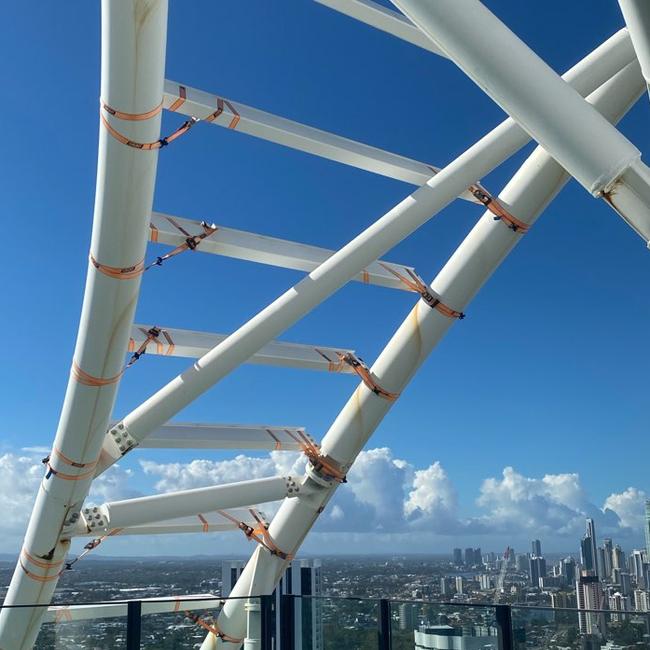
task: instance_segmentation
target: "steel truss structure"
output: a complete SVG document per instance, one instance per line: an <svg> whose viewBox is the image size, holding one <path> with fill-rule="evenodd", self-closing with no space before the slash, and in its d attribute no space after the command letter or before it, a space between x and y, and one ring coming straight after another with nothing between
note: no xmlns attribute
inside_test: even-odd
<svg viewBox="0 0 650 650"><path fill-rule="evenodd" d="M454 62L511 116L442 169L306 126L164 78L168 0L103 0L100 129L95 210L87 279L79 332L61 418L5 604L49 604L74 536L92 536L89 550L109 535L240 529L258 544L232 596L268 595L371 435L421 365L483 285L571 176L595 197L604 199L647 243L650 238L650 170L641 161L641 153L613 126L643 93L650 74L650 5L644 0L619 0L627 25L560 78L478 0L392 0L402 14L365 0L316 0L322 4ZM207 122L416 185L418 189L337 252L151 211L158 151L200 122ZM189 250L306 271L308 275L229 336L133 324L148 239L173 247L152 265ZM360 383L319 443L298 426L173 424L169 419L239 366L248 362L358 374ZM218 449L301 450L308 460L305 476L269 478L159 495L83 508L92 480L137 447ZM278 342L273 340L348 282L354 280L417 293L416 304L370 368L350 350ZM486 207L483 215L429 285L409 266L379 261L384 254L458 197ZM199 358L184 372L119 421L110 421L121 374L145 352ZM239 648L260 614L239 599L226 602L201 648ZM34 645L46 608L3 609L0 618L0 649L23 650ZM540 144L498 196L492 196L478 181L532 139ZM172 134L161 138L160 121L163 108L189 118ZM281 500L277 514L269 522L256 505ZM76 608L74 618L95 616L92 609ZM47 620L57 620L63 615L54 609Z"/></svg>

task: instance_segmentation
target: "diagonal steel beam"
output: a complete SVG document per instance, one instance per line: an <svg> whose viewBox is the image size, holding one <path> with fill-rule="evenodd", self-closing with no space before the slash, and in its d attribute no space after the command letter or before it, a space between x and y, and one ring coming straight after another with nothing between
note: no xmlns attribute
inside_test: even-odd
<svg viewBox="0 0 650 650"><path fill-rule="evenodd" d="M650 242L650 168L641 162L641 152L561 78L478 0L392 0L414 23L445 51L455 63L538 142L593 196L605 199L646 242Z"/></svg>

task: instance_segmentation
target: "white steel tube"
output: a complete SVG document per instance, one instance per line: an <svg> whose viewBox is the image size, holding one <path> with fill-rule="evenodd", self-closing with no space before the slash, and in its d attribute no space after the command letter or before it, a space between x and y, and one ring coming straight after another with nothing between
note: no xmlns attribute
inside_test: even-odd
<svg viewBox="0 0 650 650"><path fill-rule="evenodd" d="M143 439L138 446L143 448L244 449L301 451L303 445L301 437L311 438L302 427L286 427L263 425L184 423L168 423Z"/></svg>
<svg viewBox="0 0 650 650"><path fill-rule="evenodd" d="M520 239L521 235L509 229L488 211L482 217L431 284L432 289L456 310L463 310L468 303ZM372 367L372 372L379 384L392 392L401 392L423 362L454 322L419 300ZM361 383L333 423L323 440L321 452L340 464L343 469L349 468L377 426L394 403L377 397ZM499 202L521 221L531 224L567 181L570 176L539 146L499 195ZM269 533L277 546L286 552L295 553L339 483L327 481L308 469L300 495L297 499L285 500L270 525ZM638 65L634 62L591 96L589 100L610 119L618 120L644 91ZM258 548L231 593L235 596L270 593L283 571L285 563ZM242 635L245 629L245 618L242 606L233 600L224 607L218 621L220 629L232 636ZM210 634L201 646L202 650L230 647Z"/></svg>
<svg viewBox="0 0 650 650"><path fill-rule="evenodd" d="M309 245L236 229L218 226L215 233L202 241L195 252L208 253L280 267L310 272L331 256L335 251ZM153 212L151 220L152 228L150 234L151 241L167 244L175 247L184 243L186 238L172 223L176 223L192 235L204 232L201 222ZM384 266L396 269L405 266L383 261L372 264L352 279L360 282L404 290L406 288Z"/></svg>
<svg viewBox="0 0 650 650"><path fill-rule="evenodd" d="M299 488L292 476L255 479L234 483L167 493L107 503L99 506L85 508L82 512L82 520L76 526L76 533L96 531L101 532L116 528L123 528L220 510L248 507L263 503L277 501L286 497L293 497L298 494Z"/></svg>
<svg viewBox="0 0 650 650"><path fill-rule="evenodd" d="M127 614L128 602L112 603L105 603L81 605L49 606L42 623L54 623L64 625L68 622L120 617L125 617ZM223 601L218 596L211 594L197 594L172 597L150 598L139 599L142 604L141 611L142 615L202 610L213 608L220 605Z"/></svg>
<svg viewBox="0 0 650 650"><path fill-rule="evenodd" d="M446 54L409 20L401 14L370 0L314 0L321 4L393 36L446 58Z"/></svg>
<svg viewBox="0 0 650 650"><path fill-rule="evenodd" d="M619 0L619 4L629 31L631 39L639 61L643 75L650 91L650 2L647 0Z"/></svg>
<svg viewBox="0 0 650 650"><path fill-rule="evenodd" d="M249 358L259 349L310 311L362 270L436 214L466 187L487 173L528 141L526 134L510 117L412 194L354 239L301 281L272 303L124 418L121 424L131 437L138 441L163 424L200 395ZM566 75L567 80L592 91L591 84L601 85L607 79L600 79L597 69L601 61L608 61L603 54L610 48L601 46L598 53L587 56L589 64L579 63ZM616 35L609 43L615 50L620 41ZM100 465L110 464L114 459L101 459Z"/></svg>
<svg viewBox="0 0 650 650"><path fill-rule="evenodd" d="M643 178L650 173L640 160L640 151L584 100L478 0L392 0L408 17L448 54L451 59L500 106L510 115L594 196L605 196L617 183L616 194L624 196L617 206L627 205L627 197L631 195L636 199L637 212L625 212L625 218L646 241L650 241L650 203L646 203L630 184L644 186ZM632 178L625 178L625 171L633 167Z"/></svg>
<svg viewBox="0 0 650 650"><path fill-rule="evenodd" d="M145 151L126 146L114 138L100 124L96 196L90 253L105 272L89 264L83 305L73 362L80 370L70 376L50 462L57 474L50 472L40 486L24 542L24 549L13 576L4 604L48 603L56 586L58 574L69 545L59 537L64 522L81 507L92 480L91 468L98 456L114 402L140 285L139 274L124 273L121 280L106 274L107 266L122 269L137 266L144 257L157 163L157 150ZM126 113L146 113L159 106L162 98L166 39L167 0L134 0L119 2L104 0L102 4L102 66L101 99L111 107ZM44 608L3 610L0 614L0 649L21 650L31 648L37 636ZM160 112L147 119L127 122L107 115L107 120L130 139L140 142L157 141L160 136Z"/></svg>

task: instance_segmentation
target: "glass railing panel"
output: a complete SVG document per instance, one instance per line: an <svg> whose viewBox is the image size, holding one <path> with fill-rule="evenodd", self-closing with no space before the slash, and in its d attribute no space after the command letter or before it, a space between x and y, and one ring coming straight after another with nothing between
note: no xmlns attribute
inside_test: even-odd
<svg viewBox="0 0 650 650"><path fill-rule="evenodd" d="M192 650L200 647L206 636L211 632L216 633L220 631L217 622L223 604L228 600L207 596L202 598L178 596L170 599L154 599L141 601L141 650ZM240 599L243 608L247 601L259 609L259 599ZM261 613L257 615L258 627L255 632L258 640L261 634Z"/></svg>
<svg viewBox="0 0 650 650"><path fill-rule="evenodd" d="M494 606L477 606L461 604L447 604L413 601L399 601L391 600L391 633L393 650L422 650L432 648L462 648L466 650L498 650L498 629L496 623L496 611Z"/></svg>
<svg viewBox="0 0 650 650"><path fill-rule="evenodd" d="M295 619L299 627L295 629L296 639L301 641L302 645L295 645L305 650L376 650L378 645L378 628L379 602L375 600L350 599L346 598L296 597L293 606L297 608Z"/></svg>
<svg viewBox="0 0 650 650"><path fill-rule="evenodd" d="M558 650L563 649L574 650L619 650L631 648L635 650L650 650L650 614L644 612L622 611L584 611L564 609L524 607L512 606L513 628L515 632L515 649L520 650L533 650L540 649Z"/></svg>

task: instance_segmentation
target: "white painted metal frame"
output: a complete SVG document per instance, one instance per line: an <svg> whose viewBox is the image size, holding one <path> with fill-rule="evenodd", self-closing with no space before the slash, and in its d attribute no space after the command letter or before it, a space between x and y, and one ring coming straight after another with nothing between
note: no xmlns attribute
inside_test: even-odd
<svg viewBox="0 0 650 650"><path fill-rule="evenodd" d="M650 171L640 161L640 154L607 120L617 121L642 92L641 74L629 36L622 29L560 79L477 0L393 0L409 15L410 21L367 0L318 1L415 44L452 59L512 116L442 170L193 89L163 81L166 0L132 0L135 8L103 0L102 99L128 117L107 110L109 125L137 143L159 139L159 101L172 110L319 156L422 186L338 252L222 228L201 243L198 250L307 271L306 277L230 336L167 329L174 346L150 344L148 351L201 357L194 365L119 422L108 425L130 335L134 350L145 340L147 328L131 328L147 234L157 232L158 242L178 246L184 238L164 214L151 212L157 153L126 145L101 128L96 209L88 279L73 372L53 450L6 603L49 603L72 536L99 533L147 534L235 529L234 522L214 511L285 499L267 531L277 548L294 554L338 485L326 463L345 472L392 405L361 382L318 447L299 429L212 425L166 424L173 415L246 361L323 369L326 364L315 348L272 341L348 281L357 279L395 288L393 274L375 261L458 196L477 202L466 190L533 137L541 144L499 196L499 202L521 222L531 224L569 177L562 165L594 195L605 197L646 241L650 238ZM110 503L81 511L91 480L134 447L307 449L312 455L303 480L275 477ZM430 288L449 307L460 312L522 236L488 210L432 283ZM454 321L420 300L369 371L378 384L399 394ZM24 650L33 646L45 608L25 608L0 612L0 648ZM270 593L283 570L284 561L259 546L232 593L243 596ZM245 601L229 601L218 619L223 632L239 638L246 633ZM634 34L642 20L623 7L641 63L645 63L642 38ZM202 648L237 646L209 634ZM186 230L197 224L176 218ZM579 95L588 95L597 112ZM133 121L127 114L148 114ZM128 190L137 176L139 188ZM508 47L493 48L494 39Z"/></svg>
<svg viewBox="0 0 650 650"><path fill-rule="evenodd" d="M271 341L250 356L247 362L253 364L341 373L353 373L349 366L342 366L328 362L324 356L336 361L338 353L353 352L344 348L292 343L277 341ZM145 355L158 355L176 357L199 358L228 338L227 334L210 333L163 327L157 342L153 342L147 346ZM135 324L132 328L129 349L136 350L147 338L147 331L153 326L149 325Z"/></svg>
<svg viewBox="0 0 650 650"><path fill-rule="evenodd" d="M629 31L632 42L640 64L643 75L650 91L650 3L646 0L619 0L619 4Z"/></svg>
<svg viewBox="0 0 650 650"><path fill-rule="evenodd" d="M199 252L218 255L290 269L311 272L335 253L335 251L300 243L220 226L217 226L217 232L203 240L195 250ZM150 240L176 247L184 243L185 237L172 223L176 223L192 235L199 235L203 231L201 222L169 215L153 211L151 221ZM407 289L386 267L399 271L410 267L381 260L381 263L375 262L351 279L359 282L403 290Z"/></svg>

